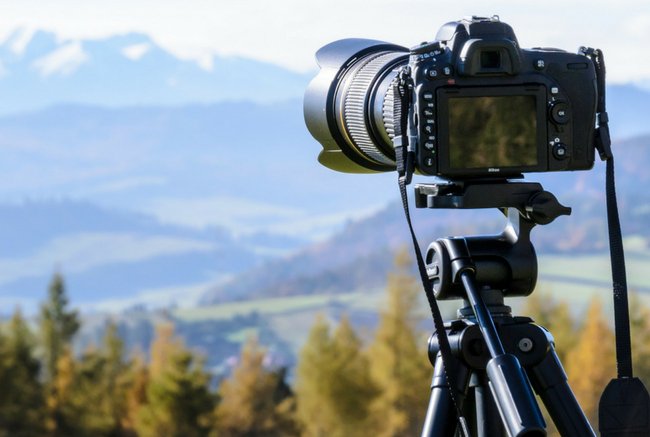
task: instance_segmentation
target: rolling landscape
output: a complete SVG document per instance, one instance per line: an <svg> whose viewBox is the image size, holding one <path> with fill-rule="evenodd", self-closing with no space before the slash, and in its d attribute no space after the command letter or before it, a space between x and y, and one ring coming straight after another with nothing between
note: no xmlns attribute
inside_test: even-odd
<svg viewBox="0 0 650 437"><path fill-rule="evenodd" d="M319 166L315 158L321 147L310 137L303 124L301 96L311 74L300 74L254 60L215 57L203 65L176 58L143 34L127 34L102 40L60 41L46 31L25 35L18 32L0 45L0 152L0 314L10 314L17 305L33 316L55 271L64 275L68 296L86 319L79 349L98 340L108 319L116 320L130 348L147 349L157 322L172 320L187 344L204 352L214 372L227 372L227 363L250 333L256 333L278 363L291 366L316 313L335 320L348 313L355 326L373 328L395 252L409 243L394 174L354 175L336 173ZM533 241L539 253L540 290L567 299L578 314L593 294L608 303L608 260L604 197L604 164L598 161L591 172L533 175L564 204L573 207L573 214L533 231ZM650 261L650 196L646 188L650 180L650 130L646 119L650 109L650 92L630 84L614 84L607 90L615 144L618 195L626 246L630 286L644 298L650 291L650 279L646 274ZM465 211L415 210L416 228L423 246L441 236L499 232L504 222L498 211ZM446 314L453 315L457 302L445 303ZM429 330L423 305L423 329Z"/></svg>

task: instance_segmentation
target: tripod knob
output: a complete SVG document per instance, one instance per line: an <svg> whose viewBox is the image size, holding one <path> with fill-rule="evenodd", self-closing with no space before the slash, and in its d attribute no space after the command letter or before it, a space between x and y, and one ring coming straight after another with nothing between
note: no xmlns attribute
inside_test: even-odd
<svg viewBox="0 0 650 437"><path fill-rule="evenodd" d="M537 224L542 224L542 225L550 223L558 217L562 215L570 215L572 211L570 207L566 207L560 204L556 197L551 193L546 191L542 191L534 194L530 197L525 208L526 216L527 219Z"/></svg>

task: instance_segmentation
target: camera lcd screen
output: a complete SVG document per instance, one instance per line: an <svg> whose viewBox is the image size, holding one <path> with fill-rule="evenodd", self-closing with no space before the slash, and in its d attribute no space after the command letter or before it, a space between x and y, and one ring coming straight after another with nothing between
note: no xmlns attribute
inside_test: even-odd
<svg viewBox="0 0 650 437"><path fill-rule="evenodd" d="M501 96L450 97L448 101L449 127L449 156L451 169L468 169L534 166L538 164L536 100L535 95L510 95Z"/></svg>

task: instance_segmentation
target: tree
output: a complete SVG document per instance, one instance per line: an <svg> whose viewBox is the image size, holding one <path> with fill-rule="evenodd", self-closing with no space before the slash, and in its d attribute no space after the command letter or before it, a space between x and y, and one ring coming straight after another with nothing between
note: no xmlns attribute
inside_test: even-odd
<svg viewBox="0 0 650 437"><path fill-rule="evenodd" d="M42 385L39 380L40 364L34 353L34 341L33 336L20 312L16 311L9 322L7 335L3 334L0 339L0 395L0 435L5 436L25 437L43 434L43 412L45 404Z"/></svg>
<svg viewBox="0 0 650 437"><path fill-rule="evenodd" d="M214 397L209 391L210 375L203 370L203 361L185 348L181 341L173 336L173 326L163 325L157 328L157 335L151 347L151 372L146 392L147 402L139 409L136 424L136 430L139 436L194 437L207 436L213 423Z"/></svg>
<svg viewBox="0 0 650 437"><path fill-rule="evenodd" d="M597 409L600 396L606 385L615 375L615 366L614 335L603 315L600 302L594 298L590 305L576 345L568 354L566 369L571 387L586 415L592 424L597 424L598 413Z"/></svg>
<svg viewBox="0 0 650 437"><path fill-rule="evenodd" d="M255 337L250 337L243 347L239 363L233 372L230 378L222 382L219 390L220 402L216 409L216 435L224 437L235 437L239 436L256 437L265 437L298 435L293 415L295 403L291 392L284 380L285 374L284 370L274 371L264 368L264 359L267 351L259 345Z"/></svg>
<svg viewBox="0 0 650 437"><path fill-rule="evenodd" d="M301 352L297 375L296 389L298 404L297 414L303 428L303 436L367 436L370 423L369 407L379 392L368 371L369 365L368 358L362 353L360 340L356 335L347 318L343 318L332 336L329 333L329 325L320 317L311 329L307 343Z"/></svg>
<svg viewBox="0 0 650 437"><path fill-rule="evenodd" d="M378 436L406 436L417 435L421 430L427 406L432 368L427 357L425 337L418 334L417 324L422 320L417 313L421 289L416 279L409 272L411 261L406 250L401 250L395 256L395 269L388 277L386 304L380 315L380 319L374 340L369 349L372 376L380 387L380 394L373 404L373 422Z"/></svg>
<svg viewBox="0 0 650 437"><path fill-rule="evenodd" d="M58 362L66 347L70 343L80 326L79 317L77 311L68 309L68 299L66 295L63 277L57 272L53 277L49 286L47 299L41 307L40 314L40 330L44 356L46 375L46 379L51 381L55 378Z"/></svg>
<svg viewBox="0 0 650 437"><path fill-rule="evenodd" d="M76 413L63 411L70 408L70 405L66 405L74 376L75 365L71 347L71 342L80 327L79 317L77 311L68 309L68 299L66 295L63 277L57 272L53 277L49 286L47 300L41 305L40 314L40 333L45 365L45 376L47 411L46 427L51 435L69 435L71 431L67 428L70 424L66 423L66 417L75 417ZM64 375L58 376L59 370L65 371Z"/></svg>

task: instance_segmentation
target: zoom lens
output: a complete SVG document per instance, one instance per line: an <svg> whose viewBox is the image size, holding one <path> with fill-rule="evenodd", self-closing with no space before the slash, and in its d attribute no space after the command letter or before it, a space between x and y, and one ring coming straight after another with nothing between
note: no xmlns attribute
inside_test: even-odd
<svg viewBox="0 0 650 437"><path fill-rule="evenodd" d="M322 48L316 55L321 71L311 83L305 95L304 108L305 121L311 134L324 146L318 161L329 168L342 172L361 173L389 171L395 169L395 153L392 146L393 126L393 104L390 89L400 67L408 62L408 49L379 41L348 39L332 43Z"/></svg>

